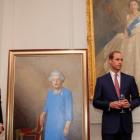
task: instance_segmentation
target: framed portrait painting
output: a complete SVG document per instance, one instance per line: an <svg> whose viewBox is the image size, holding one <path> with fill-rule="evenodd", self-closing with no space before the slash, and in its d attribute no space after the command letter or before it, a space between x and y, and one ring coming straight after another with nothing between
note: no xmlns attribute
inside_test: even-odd
<svg viewBox="0 0 140 140"><path fill-rule="evenodd" d="M87 24L88 36L87 34L88 42L89 62L89 66L91 73L90 75L93 85L91 85L91 88L94 88L95 82L95 78L100 76L109 71L109 67L107 61L109 53L113 51L120 51L122 52L124 57L122 70L123 72L134 76L138 85L138 86L140 90L140 79L138 78L140 73L139 74L140 69L139 65L138 65L140 57L140 48L139 46L140 42L139 37L140 39L140 1L138 0L87 0ZM93 93L94 92L91 92L91 98Z"/></svg>
<svg viewBox="0 0 140 140"><path fill-rule="evenodd" d="M9 50L9 62L8 85L7 112L6 140L33 139L34 137L39 140L45 140L44 135L46 129L44 127L40 129L39 127L40 115L43 111L45 105L46 99L48 96L48 89L50 89L50 82L48 78L50 74L53 70L58 70L62 72L65 78L63 85L63 87L70 89L72 96L73 101L72 104L73 111L72 116L72 120L70 130L68 136L67 134L68 139L79 140L89 140L89 122L88 117L89 119L88 108L88 84L87 55L87 51L83 49L84 50ZM58 115L52 117L57 119ZM51 111L55 108L52 106ZM58 126L57 125L52 127Z"/></svg>

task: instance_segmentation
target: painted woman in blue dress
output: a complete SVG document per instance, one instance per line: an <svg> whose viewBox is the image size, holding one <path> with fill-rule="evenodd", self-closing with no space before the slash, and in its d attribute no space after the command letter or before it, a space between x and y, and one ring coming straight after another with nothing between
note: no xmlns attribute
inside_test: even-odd
<svg viewBox="0 0 140 140"><path fill-rule="evenodd" d="M140 13L138 10L139 6L138 5L138 1L136 0L130 0L129 3L129 12L126 17L126 25L125 32L123 33L118 33L111 41L106 44L104 48L96 57L96 63L97 61L96 67L98 71L97 72L97 76L99 76L108 71L109 69L109 68L106 62L108 61L106 59L109 53L115 50L118 50L122 52L125 57L123 64L122 71L129 74L134 76L138 85L139 91L140 89L140 67L139 63L140 59Z"/></svg>
<svg viewBox="0 0 140 140"><path fill-rule="evenodd" d="M64 77L64 76L60 71L56 70L52 71L48 79L49 80L51 84L51 88L48 90L48 94L45 105L43 113L41 115L41 122L40 120L41 125L44 125L44 140L67 140L67 136L68 136L71 124L73 111L73 105L72 94L70 90L66 88L63 87Z"/></svg>

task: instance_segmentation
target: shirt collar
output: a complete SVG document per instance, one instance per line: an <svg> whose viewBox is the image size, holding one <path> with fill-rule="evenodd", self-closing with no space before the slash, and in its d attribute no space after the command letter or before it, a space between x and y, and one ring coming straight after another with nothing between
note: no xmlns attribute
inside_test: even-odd
<svg viewBox="0 0 140 140"><path fill-rule="evenodd" d="M115 72L114 72L110 70L110 73L112 77L115 75ZM118 72L117 73L118 77L120 77L121 73L120 71Z"/></svg>

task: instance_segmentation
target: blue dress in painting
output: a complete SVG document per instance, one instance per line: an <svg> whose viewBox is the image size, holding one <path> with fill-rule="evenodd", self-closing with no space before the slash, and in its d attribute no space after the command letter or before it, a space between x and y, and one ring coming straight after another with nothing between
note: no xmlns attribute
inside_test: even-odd
<svg viewBox="0 0 140 140"><path fill-rule="evenodd" d="M67 140L67 139L64 135L64 128L67 121L72 121L72 113L73 107L72 95L71 91L65 88L64 87L61 91L61 93L56 95L57 94L54 94L53 90L49 90L48 93L47 99L45 104L44 113L45 111L47 115L46 116L45 129L44 136L44 140Z"/></svg>

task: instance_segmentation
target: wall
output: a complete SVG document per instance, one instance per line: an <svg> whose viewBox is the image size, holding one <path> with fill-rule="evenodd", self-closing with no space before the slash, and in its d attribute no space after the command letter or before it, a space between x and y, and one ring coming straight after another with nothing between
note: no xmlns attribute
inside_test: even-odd
<svg viewBox="0 0 140 140"><path fill-rule="evenodd" d="M68 49L85 48L86 46L86 1L84 0L44 0L0 0L0 40L2 40L0 48L0 61L1 65L0 70L0 77L2 92L2 103L4 122L6 117L6 105L7 83L8 61L8 53L9 49L61 49L63 48Z"/></svg>
<svg viewBox="0 0 140 140"><path fill-rule="evenodd" d="M2 41L2 21L3 21L2 18L3 18L3 1L2 0L0 0L0 54L1 54L1 44L3 43L1 41ZM0 69L1 69L1 61L0 61ZM1 55L0 55L0 58L1 58ZM2 60L0 59L0 60Z"/></svg>

